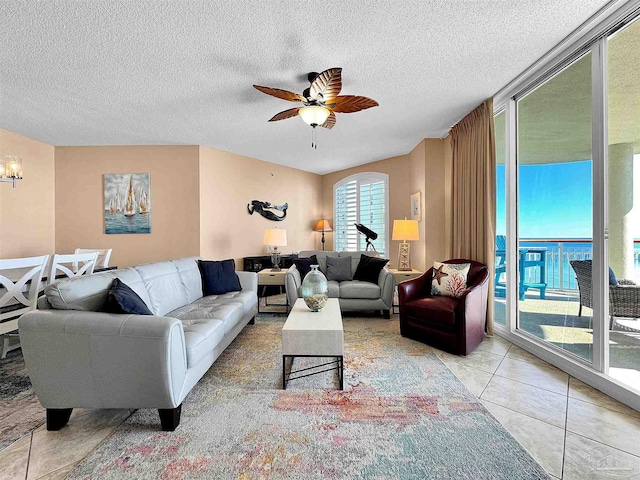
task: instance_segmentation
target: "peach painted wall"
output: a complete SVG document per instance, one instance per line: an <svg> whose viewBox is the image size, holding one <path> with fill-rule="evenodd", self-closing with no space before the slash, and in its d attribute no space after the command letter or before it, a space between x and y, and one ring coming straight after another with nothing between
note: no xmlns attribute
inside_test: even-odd
<svg viewBox="0 0 640 480"><path fill-rule="evenodd" d="M334 227L333 210L333 188L335 183L342 179L357 173L370 172L384 173L389 175L389 238L391 238L391 232L394 219L410 218L410 197L412 193L413 184L411 180L410 160L408 155L403 155L366 164L322 176L322 201L325 218L329 219L330 223ZM390 247L386 257L390 259L390 264L394 269L397 265L399 241L390 241ZM326 249L333 250L333 232L327 235Z"/></svg>
<svg viewBox="0 0 640 480"><path fill-rule="evenodd" d="M22 158L24 179L19 180L15 189L8 183L0 183L0 258L6 258L41 255L53 253L55 246L55 186L54 171L55 159L53 146L20 135L0 128L0 157L11 154Z"/></svg>
<svg viewBox="0 0 640 480"><path fill-rule="evenodd" d="M425 215L425 203L427 192L425 185L426 151L424 139L409 153L409 161L411 188L411 195L417 192L421 192L421 209L422 215L421 219L418 223L419 229L419 241L410 242L411 250L411 264L412 268L424 271L425 267L426 241L425 224L426 226Z"/></svg>
<svg viewBox="0 0 640 480"><path fill-rule="evenodd" d="M200 146L200 249L202 257L216 260L234 257L238 270L243 268L242 257L267 254L267 249L263 244L264 231L268 228L282 228L287 230L288 245L280 249L284 253L320 248L320 234L313 232L312 228L321 216L321 179L319 175L207 147ZM252 200L266 201L278 206L288 202L287 218L279 222L268 220L256 213L249 215L246 207Z"/></svg>
<svg viewBox="0 0 640 480"><path fill-rule="evenodd" d="M450 196L450 182L447 178L447 170L445 152L446 139L425 139L425 189L428 193L425 197L426 205L424 212L426 234L425 241L425 266L432 266L434 261L439 261L449 258L446 235L448 222L446 203L447 196Z"/></svg>
<svg viewBox="0 0 640 480"><path fill-rule="evenodd" d="M333 223L333 186L340 180L356 173L369 172L385 173L389 175L389 227L391 231L394 219L410 218L410 196L421 191L422 219L419 223L420 241L411 242L412 267L423 271L433 264L434 260L448 259L448 232L450 225L449 213L450 208L450 158L446 154L447 139L431 139L425 138L406 155L378 161L322 176L323 208L324 215ZM388 256L392 268L397 268L398 241L391 241ZM333 249L333 233L327 234L327 249Z"/></svg>
<svg viewBox="0 0 640 480"><path fill-rule="evenodd" d="M333 222L333 185L341 179L356 173L371 171L389 174L390 228L393 220L410 216L410 195L419 190L422 194L423 220L420 224L421 241L412 243L413 268L425 269L435 259L447 258L450 239L450 175L451 151L449 139L424 139L407 155L387 159L322 176L206 147L190 146L55 147L0 129L0 154L17 154L23 158L25 177L14 190L7 184L0 187L0 257L72 252L77 247L114 248L112 264L124 267L141 263L198 254L208 258L234 258L241 269L243 256L266 254L267 250L262 244L264 229L276 226L287 229L289 242L283 253L321 248L320 235L311 231L316 220L323 217ZM104 235L103 204L103 173L151 173L152 233L136 235ZM287 219L282 222L271 222L257 215L249 215L245 207L253 198L278 204L289 202ZM398 242L391 241L389 252L392 266L396 267ZM327 249L333 249L333 233L326 233ZM21 205L20 212L9 207L17 203ZM176 165L180 165L181 172L176 176Z"/></svg>
<svg viewBox="0 0 640 480"><path fill-rule="evenodd" d="M55 170L56 186L55 196L56 222L55 244L57 253L71 253L76 248L113 248L111 264L123 267L199 254L200 221L199 174L199 146L97 146L93 147L57 147L55 153L56 166ZM104 234L103 173L150 173L151 234Z"/></svg>

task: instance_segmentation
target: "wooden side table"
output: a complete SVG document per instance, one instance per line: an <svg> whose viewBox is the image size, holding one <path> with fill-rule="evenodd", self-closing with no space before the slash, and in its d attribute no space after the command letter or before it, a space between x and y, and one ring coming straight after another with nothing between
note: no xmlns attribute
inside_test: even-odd
<svg viewBox="0 0 640 480"><path fill-rule="evenodd" d="M258 288L262 287L262 295L263 297L267 286L279 286L281 294L284 291L287 269L282 269L279 271L271 271L271 269L263 269L258 272ZM271 304L271 306L285 306L285 312L269 312L272 313L283 313L288 314L289 308L288 300L285 295L286 304ZM260 298L259 296L258 309L258 313L260 313ZM265 306L270 306L267 302L267 298L265 295Z"/></svg>
<svg viewBox="0 0 640 480"><path fill-rule="evenodd" d="M394 290L393 313L395 314L399 312L395 310L399 305L399 301L397 289L397 284L402 282L408 280L415 278L423 274L424 272L417 270L413 269L409 271L402 271L395 269L390 268L388 269L394 277L395 283Z"/></svg>

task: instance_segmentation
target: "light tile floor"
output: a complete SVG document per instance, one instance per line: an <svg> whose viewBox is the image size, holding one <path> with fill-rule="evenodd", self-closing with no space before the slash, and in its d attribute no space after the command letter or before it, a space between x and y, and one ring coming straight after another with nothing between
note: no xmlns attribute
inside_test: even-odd
<svg viewBox="0 0 640 480"><path fill-rule="evenodd" d="M437 351L439 357L496 418L552 476L564 479L640 479L640 412L631 409L559 370L498 336L485 340L476 351L466 357L460 357ZM73 414L68 427L58 432L49 432L42 426L0 452L0 479L63 479L87 455L103 441L132 413L128 410L78 410Z"/></svg>
<svg viewBox="0 0 640 480"><path fill-rule="evenodd" d="M497 336L487 339L469 356L461 357L439 352L438 356L497 419L552 476L564 479L640 479L640 413L622 404L503 339Z"/></svg>

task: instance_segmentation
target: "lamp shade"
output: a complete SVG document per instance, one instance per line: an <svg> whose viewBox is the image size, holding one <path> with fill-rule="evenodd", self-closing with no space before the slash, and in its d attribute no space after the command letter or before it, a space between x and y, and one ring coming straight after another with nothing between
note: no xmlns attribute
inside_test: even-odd
<svg viewBox="0 0 640 480"><path fill-rule="evenodd" d="M320 219L316 224L314 228L314 231L319 232L328 232L332 231L332 228L328 220L324 219Z"/></svg>
<svg viewBox="0 0 640 480"><path fill-rule="evenodd" d="M287 237L286 230L274 228L275 229L266 229L264 235L264 239L263 244L270 246L287 246Z"/></svg>
<svg viewBox="0 0 640 480"><path fill-rule="evenodd" d="M392 236L392 240L397 241L415 241L419 240L418 220L410 220L404 219L406 220L394 220Z"/></svg>
<svg viewBox="0 0 640 480"><path fill-rule="evenodd" d="M321 125L325 122L328 117L330 113L328 109L320 106L315 105L302 107L298 112L304 122L311 126L316 126Z"/></svg>

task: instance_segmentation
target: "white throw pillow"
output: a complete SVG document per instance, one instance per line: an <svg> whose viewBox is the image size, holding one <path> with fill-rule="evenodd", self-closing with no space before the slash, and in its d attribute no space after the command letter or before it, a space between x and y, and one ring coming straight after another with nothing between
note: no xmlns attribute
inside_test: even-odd
<svg viewBox="0 0 640 480"><path fill-rule="evenodd" d="M470 267L470 263L460 264L447 264L438 262L434 262L431 295L437 295L455 297L461 297L467 287L467 278Z"/></svg>

